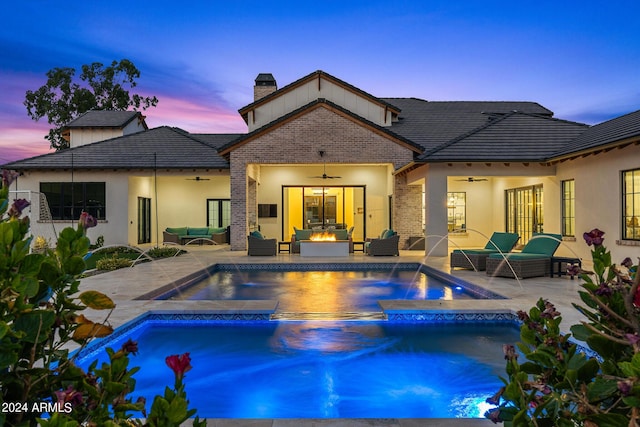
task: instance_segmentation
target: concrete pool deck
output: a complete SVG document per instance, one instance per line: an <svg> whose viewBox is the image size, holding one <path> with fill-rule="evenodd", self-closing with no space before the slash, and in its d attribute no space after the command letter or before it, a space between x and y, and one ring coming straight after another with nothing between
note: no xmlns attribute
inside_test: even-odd
<svg viewBox="0 0 640 427"><path fill-rule="evenodd" d="M423 251L400 251L400 257L373 257L358 253L347 258L341 257L302 258L297 254L280 254L269 257L248 257L244 251L230 251L227 246L186 247L188 253L177 257L140 264L134 267L87 277L81 280L80 290L96 290L104 293L113 299L117 306L109 318L110 324L115 328L150 310L185 311L217 310L221 312L274 310L273 301L190 301L168 300L135 300L139 296L180 280L193 273L218 263L232 264L343 263L422 263L499 294L507 298L488 300L413 301L389 302L384 304L385 308L406 310L459 311L479 312L486 311L509 311L528 310L541 298L549 299L563 315L563 330L583 319L571 304L580 302L578 294L582 280L570 280L567 276L531 278L520 280L488 277L485 273L465 270L450 270L448 257L424 257ZM312 427L379 426L402 427L433 426L485 426L494 425L491 421L483 419L276 419L210 419L207 425L218 427ZM105 313L87 311L87 317L98 322L105 317Z"/></svg>

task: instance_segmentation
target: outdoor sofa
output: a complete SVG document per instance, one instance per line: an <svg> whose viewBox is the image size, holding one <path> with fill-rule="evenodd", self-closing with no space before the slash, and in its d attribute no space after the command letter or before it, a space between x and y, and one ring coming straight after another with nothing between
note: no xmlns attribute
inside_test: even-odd
<svg viewBox="0 0 640 427"><path fill-rule="evenodd" d="M558 234L544 233L533 233L532 237L524 247L521 252L513 252L505 254L490 254L486 261L486 274L490 276L496 276L521 279L526 278L544 276L550 273L550 269L551 259L560 244L562 240L562 236Z"/></svg>
<svg viewBox="0 0 640 427"><path fill-rule="evenodd" d="M268 239L263 236L259 231L252 231L248 236L248 256L275 256L277 253L277 239Z"/></svg>
<svg viewBox="0 0 640 427"><path fill-rule="evenodd" d="M224 244L228 243L227 238L227 228L199 227L167 227L163 232L163 244L173 244L184 245L196 239L200 239L200 243L211 244Z"/></svg>
<svg viewBox="0 0 640 427"><path fill-rule="evenodd" d="M352 226L350 230L342 229L299 229L294 226L294 232L291 237L291 253L300 253L300 241L306 240L310 240L311 234L327 232L335 235L337 241L349 241L349 253L353 253L353 243L350 232L354 229Z"/></svg>
<svg viewBox="0 0 640 427"><path fill-rule="evenodd" d="M497 253L507 253L511 251L519 239L519 235L516 233L494 232L483 249L456 249L450 255L450 268L459 268L472 269L478 271L482 271L486 269L486 261L489 255Z"/></svg>
<svg viewBox="0 0 640 427"><path fill-rule="evenodd" d="M390 229L384 229L378 238L368 239L365 242L365 253L372 256L399 256L399 235L394 231Z"/></svg>

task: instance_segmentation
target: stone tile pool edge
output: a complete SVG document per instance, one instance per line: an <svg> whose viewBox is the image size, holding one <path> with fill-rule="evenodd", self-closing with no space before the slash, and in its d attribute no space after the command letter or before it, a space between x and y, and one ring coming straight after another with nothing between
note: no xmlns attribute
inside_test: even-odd
<svg viewBox="0 0 640 427"><path fill-rule="evenodd" d="M398 263L283 263L263 264L241 263L217 263L188 275L182 278L139 296L133 300L165 300L180 291L188 288L217 272L226 271L347 271L398 270L419 272L452 286L461 286L464 290L478 299L508 299L501 295L427 265L415 262Z"/></svg>

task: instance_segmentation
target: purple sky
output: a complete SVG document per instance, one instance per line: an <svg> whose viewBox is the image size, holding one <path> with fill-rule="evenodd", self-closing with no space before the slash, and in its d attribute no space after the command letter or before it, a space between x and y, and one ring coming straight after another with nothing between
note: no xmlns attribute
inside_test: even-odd
<svg viewBox="0 0 640 427"><path fill-rule="evenodd" d="M46 120L36 123L29 118L23 103L26 90L36 90L46 82L45 72L55 67L79 67L94 62L110 63L127 57L142 71L134 92L159 97L159 106L146 111L148 126L172 125L193 132L213 133L246 132L246 127L236 110L253 101L253 81L259 72L272 73L281 87L320 68L378 97L414 97L430 100L503 100L536 101L555 112L555 117L593 124L640 109L640 4L637 0L608 2L588 1L499 2L495 1L306 1L193 1L185 3L164 0L131 2L119 0L89 2L31 1L4 3L0 23L0 163L49 152L49 143L43 138L49 128Z"/></svg>

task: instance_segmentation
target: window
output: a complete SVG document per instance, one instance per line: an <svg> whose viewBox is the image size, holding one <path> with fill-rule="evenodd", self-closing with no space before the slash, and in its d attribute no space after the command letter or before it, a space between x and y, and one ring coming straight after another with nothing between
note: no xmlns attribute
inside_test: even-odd
<svg viewBox="0 0 640 427"><path fill-rule="evenodd" d="M224 228L230 225L231 210L230 205L230 199L207 199L207 227Z"/></svg>
<svg viewBox="0 0 640 427"><path fill-rule="evenodd" d="M562 236L575 237L575 182L572 178L571 180L565 180L561 182L562 188Z"/></svg>
<svg viewBox="0 0 640 427"><path fill-rule="evenodd" d="M448 223L448 232L466 232L466 192L447 192L447 199Z"/></svg>
<svg viewBox="0 0 640 427"><path fill-rule="evenodd" d="M80 216L81 212L85 211L98 220L102 220L106 219L106 191L104 182L42 182L40 185L40 192L45 195L48 202L52 220L77 220ZM40 213L44 213L42 209Z"/></svg>
<svg viewBox="0 0 640 427"><path fill-rule="evenodd" d="M622 172L623 204L623 227L622 238L628 240L640 240L640 169L636 169Z"/></svg>

